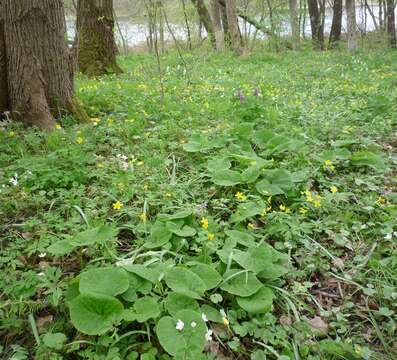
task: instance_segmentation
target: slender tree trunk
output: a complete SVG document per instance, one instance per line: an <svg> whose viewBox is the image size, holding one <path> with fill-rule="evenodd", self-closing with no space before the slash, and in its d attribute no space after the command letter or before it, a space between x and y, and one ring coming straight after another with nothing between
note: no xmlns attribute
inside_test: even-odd
<svg viewBox="0 0 397 360"><path fill-rule="evenodd" d="M4 23L0 16L0 118L4 111L6 111L9 109L8 104L8 90L7 77L6 54L5 34L4 31ZM0 0L0 14L2 13L3 7L2 0Z"/></svg>
<svg viewBox="0 0 397 360"><path fill-rule="evenodd" d="M289 0L289 4L290 20L291 25L292 43L292 48L297 51L300 47L300 39L299 18L299 14L298 16L299 11L298 0Z"/></svg>
<svg viewBox="0 0 397 360"><path fill-rule="evenodd" d="M310 19L312 38L314 48L318 50L323 50L324 48L324 34L322 25L321 16L317 0L308 0L308 7Z"/></svg>
<svg viewBox="0 0 397 360"><path fill-rule="evenodd" d="M216 43L214 31L214 27L212 22L210 14L207 8L204 3L204 0L191 0L194 5L196 9L199 16L200 20L204 27L208 35L210 40L213 47L216 48Z"/></svg>
<svg viewBox="0 0 397 360"><path fill-rule="evenodd" d="M235 0L225 0L226 8L227 20L230 36L231 44L234 51L239 55L243 54L243 44L239 27L238 22L236 4Z"/></svg>
<svg viewBox="0 0 397 360"><path fill-rule="evenodd" d="M190 50L192 49L191 32L189 23L187 15L186 8L185 0L181 0L182 4L183 13L184 15L184 19L186 26L187 35L188 43L188 49Z"/></svg>
<svg viewBox="0 0 397 360"><path fill-rule="evenodd" d="M79 0L78 3L76 27L77 31L78 57L78 66L80 71L90 76L97 76L109 73L121 73L122 71L116 62L117 48L115 41L114 34L113 0Z"/></svg>
<svg viewBox="0 0 397 360"><path fill-rule="evenodd" d="M330 48L334 47L335 44L340 41L340 40L342 25L343 4L342 0L334 0L333 7L333 15L331 28L329 40L329 46Z"/></svg>
<svg viewBox="0 0 397 360"><path fill-rule="evenodd" d="M376 18L372 9L368 3L368 2L369 1L365 0L365 6L369 13L371 17L376 30L378 31L379 30L379 26L377 22Z"/></svg>
<svg viewBox="0 0 397 360"><path fill-rule="evenodd" d="M74 99L73 88L73 67L68 51L66 40L66 27L63 4L63 0L44 0L28 1L0 0L0 13L4 21L4 35L0 49L1 59L0 64L0 75L3 79L6 75L8 86L6 103L7 109L13 119L23 121L29 124L38 126L47 130L54 128L55 124L54 117L69 113L73 114L79 120L85 120L86 116ZM6 70L4 75L4 43L6 50ZM7 89L3 84L2 91Z"/></svg>
<svg viewBox="0 0 397 360"><path fill-rule="evenodd" d="M356 21L355 0L346 0L346 4L347 24L347 40L348 48L351 52L352 51L356 50L357 46L357 39L356 30L357 26Z"/></svg>
<svg viewBox="0 0 397 360"><path fill-rule="evenodd" d="M383 13L383 1L381 0L379 0L378 5L378 14L380 30L383 31L384 31Z"/></svg>
<svg viewBox="0 0 397 360"><path fill-rule="evenodd" d="M392 48L396 48L397 46L396 36L395 21L395 14L394 9L395 11L395 5L393 0L387 0L387 31L388 35L389 43Z"/></svg>
<svg viewBox="0 0 397 360"><path fill-rule="evenodd" d="M222 7L221 5L221 12L222 24L224 36L224 40L225 46L229 47L230 49L231 45L231 36L229 30L228 20L227 19L226 4L224 3ZM221 2L220 3L222 6Z"/></svg>
<svg viewBox="0 0 397 360"><path fill-rule="evenodd" d="M218 1L219 0L211 0L211 7L212 17L214 29L216 48L217 51L222 51L224 47L224 40L222 28L221 11L221 6Z"/></svg>

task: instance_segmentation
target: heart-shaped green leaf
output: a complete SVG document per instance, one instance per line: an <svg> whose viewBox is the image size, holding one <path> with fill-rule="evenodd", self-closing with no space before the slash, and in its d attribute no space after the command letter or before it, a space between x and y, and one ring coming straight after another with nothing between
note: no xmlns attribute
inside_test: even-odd
<svg viewBox="0 0 397 360"><path fill-rule="evenodd" d="M248 297L236 297L237 302L241 308L250 313L254 313L256 314L268 312L272 310L272 307L274 295L273 291L267 287L261 287L258 292Z"/></svg>

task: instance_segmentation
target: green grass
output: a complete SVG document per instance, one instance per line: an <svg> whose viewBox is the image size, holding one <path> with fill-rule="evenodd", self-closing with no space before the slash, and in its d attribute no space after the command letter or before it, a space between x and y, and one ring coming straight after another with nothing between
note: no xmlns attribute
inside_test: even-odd
<svg viewBox="0 0 397 360"><path fill-rule="evenodd" d="M239 59L227 54L185 53L185 65L174 52L161 58L165 95L162 100L155 59L145 54L119 59L126 73L94 80L78 77L77 95L92 119L92 124L75 125L72 118L62 118L62 128L48 134L13 123L0 127L0 354L3 359L168 359L167 351L178 359L211 359L216 352L232 359L393 359L397 357L395 337L397 316L396 173L397 66L394 52L379 50L351 55L345 52L259 53ZM211 352L202 353L205 332L212 329ZM185 321L183 330L175 329L178 319ZM210 322L203 323L200 314L205 313Z"/></svg>

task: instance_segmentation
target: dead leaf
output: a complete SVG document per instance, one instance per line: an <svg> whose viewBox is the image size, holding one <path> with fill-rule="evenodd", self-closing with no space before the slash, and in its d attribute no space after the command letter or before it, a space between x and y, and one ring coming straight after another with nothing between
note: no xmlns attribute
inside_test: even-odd
<svg viewBox="0 0 397 360"><path fill-rule="evenodd" d="M329 325L321 318L322 317L316 316L312 319L307 321L312 329L323 334L327 334L329 330Z"/></svg>
<svg viewBox="0 0 397 360"><path fill-rule="evenodd" d="M282 315L279 320L281 325L291 325L292 323L292 319L289 317L285 315Z"/></svg>
<svg viewBox="0 0 397 360"><path fill-rule="evenodd" d="M50 314L50 315L43 316L36 319L36 325L39 331L43 329L47 323L48 324L51 323L53 320L53 315Z"/></svg>

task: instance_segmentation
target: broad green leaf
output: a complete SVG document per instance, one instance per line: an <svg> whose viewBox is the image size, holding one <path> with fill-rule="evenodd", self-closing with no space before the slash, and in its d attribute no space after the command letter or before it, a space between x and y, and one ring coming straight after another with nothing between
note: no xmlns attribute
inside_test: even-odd
<svg viewBox="0 0 397 360"><path fill-rule="evenodd" d="M261 148L263 149L267 147L267 145L271 138L275 137L275 133L271 131L266 129L261 129L263 130L256 131L253 133L253 137L252 138L255 144L256 144Z"/></svg>
<svg viewBox="0 0 397 360"><path fill-rule="evenodd" d="M158 220L163 222L176 220L183 219L184 219L188 217L192 214L192 210L182 210L173 214L159 214L157 217Z"/></svg>
<svg viewBox="0 0 397 360"><path fill-rule="evenodd" d="M258 291L262 286L262 284L256 277L253 273L246 271L242 271L239 269L232 269L224 274L224 281L221 286L221 289L232 294L242 297L247 297L252 295Z"/></svg>
<svg viewBox="0 0 397 360"><path fill-rule="evenodd" d="M241 174L241 181L244 183L252 183L256 181L260 175L261 173L260 168L257 166L249 166L248 168L244 170Z"/></svg>
<svg viewBox="0 0 397 360"><path fill-rule="evenodd" d="M201 313L205 315L209 321L213 322L222 323L223 323L222 314L221 316L220 311L206 304L203 304L201 308Z"/></svg>
<svg viewBox="0 0 397 360"><path fill-rule="evenodd" d="M204 281L197 275L192 271L189 270L182 267L175 267L170 269L166 272L165 279L167 286L176 292L187 296L193 298L198 299L202 296L206 289L206 285Z"/></svg>
<svg viewBox="0 0 397 360"><path fill-rule="evenodd" d="M129 282L128 277L126 273L123 269L119 268L105 268L91 269L82 273L80 276L79 291L83 294L92 293L97 294L95 293L111 296L115 296L124 292L129 288Z"/></svg>
<svg viewBox="0 0 397 360"><path fill-rule="evenodd" d="M192 354L200 354L204 350L205 340L205 334L207 330L206 326L199 313L191 310L181 310L173 317L167 316L160 319L156 327L156 333L161 345L167 353L178 358L189 352ZM178 320L184 324L183 330L177 330L176 327ZM180 358L193 359L197 358L190 355L187 357L182 357ZM190 325L194 323L194 328Z"/></svg>
<svg viewBox="0 0 397 360"><path fill-rule="evenodd" d="M214 172L220 170L226 170L230 168L231 167L231 163L230 160L226 157L217 157L219 158L215 158L208 160L207 165L207 170L210 172Z"/></svg>
<svg viewBox="0 0 397 360"><path fill-rule="evenodd" d="M174 234L181 237L191 237L195 235L196 234L196 230L193 228L187 225L183 225L181 228L177 223L173 222L170 221L166 223L166 226L169 231Z"/></svg>
<svg viewBox="0 0 397 360"><path fill-rule="evenodd" d="M104 243L111 240L116 237L118 233L118 229L116 227L107 225L103 225L98 227L88 229L75 235L71 241L72 244L76 246L87 246L92 245L98 243Z"/></svg>
<svg viewBox="0 0 397 360"><path fill-rule="evenodd" d="M244 246L248 247L255 246L255 241L253 236L246 232L239 231L235 230L226 230L225 233L228 237L237 243Z"/></svg>
<svg viewBox="0 0 397 360"><path fill-rule="evenodd" d="M256 184L256 189L262 194L269 196L281 195L293 188L293 183L291 175L288 171L281 169L275 170L267 170L264 174L264 179Z"/></svg>
<svg viewBox="0 0 397 360"><path fill-rule="evenodd" d="M233 186L237 184L241 183L241 176L239 172L233 170L225 169L218 169L220 170L213 171L211 174L211 179L216 185L225 186Z"/></svg>
<svg viewBox="0 0 397 360"><path fill-rule="evenodd" d="M351 161L354 167L355 166L360 167L365 166L369 167L377 171L382 172L386 171L387 167L383 160L382 156L379 155L368 151L361 151L353 154L351 158Z"/></svg>
<svg viewBox="0 0 397 360"><path fill-rule="evenodd" d="M192 271L200 277L204 282L206 286L206 290L209 290L214 288L221 282L222 278L220 274L211 266L206 264L200 263L195 263L194 265L190 267L191 272Z"/></svg>
<svg viewBox="0 0 397 360"><path fill-rule="evenodd" d="M122 267L127 271L135 274L151 282L151 283L155 283L159 280L162 270L160 267L150 267L150 268L143 265L137 264L132 264L130 265L123 265Z"/></svg>
<svg viewBox="0 0 397 360"><path fill-rule="evenodd" d="M263 209L265 208L264 204L259 203L250 201L248 201L238 205L236 212L230 217L230 222L235 223L237 223L253 217L262 213Z"/></svg>
<svg viewBox="0 0 397 360"><path fill-rule="evenodd" d="M178 293L173 292L169 292L165 301L165 307L168 312L172 317L182 309L188 309L199 312L199 306L196 300L192 298Z"/></svg>
<svg viewBox="0 0 397 360"><path fill-rule="evenodd" d="M44 345L50 348L57 350L61 350L63 348L65 341L66 343L67 337L62 333L46 333L43 337L43 339Z"/></svg>
<svg viewBox="0 0 397 360"><path fill-rule="evenodd" d="M161 311L157 301L152 297L148 296L140 298L134 303L134 307L136 314L136 318L138 322L144 322L152 318L156 318L160 315Z"/></svg>
<svg viewBox="0 0 397 360"><path fill-rule="evenodd" d="M162 246L168 243L172 236L172 232L169 230L167 228L163 222L157 221L153 226L151 230L151 233L148 242L145 243L144 246L149 249L157 248Z"/></svg>
<svg viewBox="0 0 397 360"><path fill-rule="evenodd" d="M284 275L288 272L288 268L285 266L281 264L277 263L273 263L268 267L262 270L257 276L262 279L270 280L274 280Z"/></svg>
<svg viewBox="0 0 397 360"><path fill-rule="evenodd" d="M205 151L209 148L209 142L206 136L199 132L196 132L192 134L190 140L189 138L189 142L183 145L183 149L188 152L198 152Z"/></svg>
<svg viewBox="0 0 397 360"><path fill-rule="evenodd" d="M51 245L47 248L47 251L53 255L58 256L63 256L70 253L71 252L75 249L75 245L71 244L70 240L60 240Z"/></svg>
<svg viewBox="0 0 397 360"><path fill-rule="evenodd" d="M81 332L88 335L99 335L103 334L112 328L113 326L118 320L123 311L123 306L120 301L113 297L99 294L81 294L69 303L69 306L71 321L75 328Z"/></svg>
<svg viewBox="0 0 397 360"><path fill-rule="evenodd" d="M261 313L265 313L271 311L272 309L274 294L270 288L266 287L261 287L258 292L248 297L238 297L236 298L238 305L246 311L250 313L258 314Z"/></svg>
<svg viewBox="0 0 397 360"><path fill-rule="evenodd" d="M346 160L350 158L351 154L349 150L345 148L337 148L333 149L330 149L323 152L319 155L319 160L323 162L327 160L333 161L338 160Z"/></svg>
<svg viewBox="0 0 397 360"><path fill-rule="evenodd" d="M254 271L252 272L258 273L268 267L272 265L272 252L270 248L266 246L262 245L258 247L251 247L246 251L242 251L235 248L234 253L233 259L242 267L247 270Z"/></svg>

